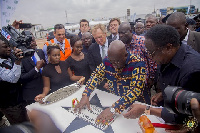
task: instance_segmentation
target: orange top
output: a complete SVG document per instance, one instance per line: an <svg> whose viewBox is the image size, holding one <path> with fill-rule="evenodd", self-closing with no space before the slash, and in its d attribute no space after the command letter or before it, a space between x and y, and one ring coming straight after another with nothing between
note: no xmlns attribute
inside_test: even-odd
<svg viewBox="0 0 200 133"><path fill-rule="evenodd" d="M64 61L70 56L72 51L69 43L67 39L65 37L65 53L63 53L60 49L60 60L63 61ZM50 43L54 43L54 39L49 40L52 42ZM49 43L48 42L45 43L48 47Z"/></svg>

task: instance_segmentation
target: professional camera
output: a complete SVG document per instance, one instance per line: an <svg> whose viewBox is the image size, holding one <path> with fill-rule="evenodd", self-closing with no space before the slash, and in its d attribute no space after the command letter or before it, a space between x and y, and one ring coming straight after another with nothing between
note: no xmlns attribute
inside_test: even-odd
<svg viewBox="0 0 200 133"><path fill-rule="evenodd" d="M166 96L165 101L164 99L164 104L167 109L172 113L180 113L190 115L192 115L192 111L191 109L190 102L192 98L196 98L200 103L200 93L197 93L190 91L183 90L183 88L174 86L170 86L166 87L164 91Z"/></svg>
<svg viewBox="0 0 200 133"><path fill-rule="evenodd" d="M13 26L9 25L5 27L2 27L2 29L0 33L0 38L12 48L14 47L18 48L22 50L23 54L22 56L25 57L30 57L34 55L34 50L30 48L31 43L32 39L32 35L30 31L24 31L21 33L16 30ZM16 56L15 58L17 59Z"/></svg>

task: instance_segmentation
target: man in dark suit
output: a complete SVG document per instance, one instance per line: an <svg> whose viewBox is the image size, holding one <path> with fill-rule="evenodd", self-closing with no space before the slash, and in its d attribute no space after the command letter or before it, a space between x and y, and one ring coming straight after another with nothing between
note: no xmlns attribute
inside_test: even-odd
<svg viewBox="0 0 200 133"><path fill-rule="evenodd" d="M111 34L111 35L106 38L114 40L119 40L118 28L121 23L121 22L119 18L112 18L109 23L109 30Z"/></svg>
<svg viewBox="0 0 200 133"><path fill-rule="evenodd" d="M102 24L98 24L94 26L92 30L92 34L96 42L97 43L94 43L89 47L88 54L90 68L93 72L95 70L98 65L102 63L102 61L105 57L106 55L107 57L107 52L109 44L113 41L111 40L106 38L106 32L107 34L105 26Z"/></svg>
<svg viewBox="0 0 200 133"><path fill-rule="evenodd" d="M34 37L31 43L31 48L35 49L35 52L33 57L29 57L25 58L22 59L22 73L20 79L20 80L22 84L23 98L26 102L27 106L28 105L34 102L34 100L35 96L41 93L42 93L43 89L43 82L41 72L42 74L42 68L44 67L45 63L45 56L42 50L43 49L36 49L37 44L36 43L35 39Z"/></svg>
<svg viewBox="0 0 200 133"><path fill-rule="evenodd" d="M81 19L80 22L80 32L78 34L79 37L82 38L83 33L88 32L90 28L89 26L89 22L85 19Z"/></svg>
<svg viewBox="0 0 200 133"><path fill-rule="evenodd" d="M91 71L94 71L98 65L99 65L103 62L102 61L107 55L108 48L110 44L113 41L109 39L107 39L106 32L107 34L106 27L102 24L99 24L95 25L92 29L92 34L96 42L97 43L93 43L89 48L88 53L88 58L89 64ZM96 87L99 89L104 89L102 88L108 89L108 83L107 85L106 81L104 81L98 86Z"/></svg>
<svg viewBox="0 0 200 133"><path fill-rule="evenodd" d="M90 32L89 21L85 19L81 19L80 22L80 32L78 34L79 37L82 38L82 35L87 32ZM93 37L92 39L92 43L95 43L95 39Z"/></svg>
<svg viewBox="0 0 200 133"><path fill-rule="evenodd" d="M180 38L181 44L185 44L189 45L195 50L200 53L200 34L199 32L191 31L188 29L187 28L186 18L184 13L180 12L174 12L176 13L172 13L168 18L166 22L166 24L172 26L177 29L178 33L180 34Z"/></svg>

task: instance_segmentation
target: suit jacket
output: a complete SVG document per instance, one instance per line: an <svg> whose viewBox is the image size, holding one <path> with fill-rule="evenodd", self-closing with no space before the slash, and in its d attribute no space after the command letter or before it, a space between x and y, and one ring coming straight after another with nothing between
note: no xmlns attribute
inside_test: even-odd
<svg viewBox="0 0 200 133"><path fill-rule="evenodd" d="M31 57L27 57L22 59L22 73L20 79L21 84L22 82L22 89L23 99L26 100L34 100L35 96L42 93L43 89L43 82L41 73L36 71L35 68L36 65L35 64ZM36 51L39 57L45 61L45 56L42 50L40 49L36 49Z"/></svg>
<svg viewBox="0 0 200 133"><path fill-rule="evenodd" d="M82 37L82 35L80 31L78 34L78 35L81 39Z"/></svg>
<svg viewBox="0 0 200 133"><path fill-rule="evenodd" d="M106 38L108 39L112 39L112 33L111 35Z"/></svg>
<svg viewBox="0 0 200 133"><path fill-rule="evenodd" d="M188 37L187 44L189 45L195 50L200 53L200 32L193 31L189 31L189 36Z"/></svg>
<svg viewBox="0 0 200 133"><path fill-rule="evenodd" d="M95 43L92 43L89 48L88 53L89 64L91 71L94 71L98 65L100 65L102 62L102 60L100 52L99 44ZM113 40L108 39L108 47L112 41Z"/></svg>

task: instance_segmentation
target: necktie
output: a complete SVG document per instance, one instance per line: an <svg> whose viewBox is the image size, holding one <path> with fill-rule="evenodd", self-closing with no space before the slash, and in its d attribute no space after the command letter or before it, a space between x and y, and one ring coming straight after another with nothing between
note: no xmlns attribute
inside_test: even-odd
<svg viewBox="0 0 200 133"><path fill-rule="evenodd" d="M103 45L102 48L102 61L105 57L105 45Z"/></svg>
<svg viewBox="0 0 200 133"><path fill-rule="evenodd" d="M116 40L117 38L117 36L116 35L111 39Z"/></svg>
<svg viewBox="0 0 200 133"><path fill-rule="evenodd" d="M65 52L65 51L63 47L63 43L60 43L61 50L64 54Z"/></svg>

